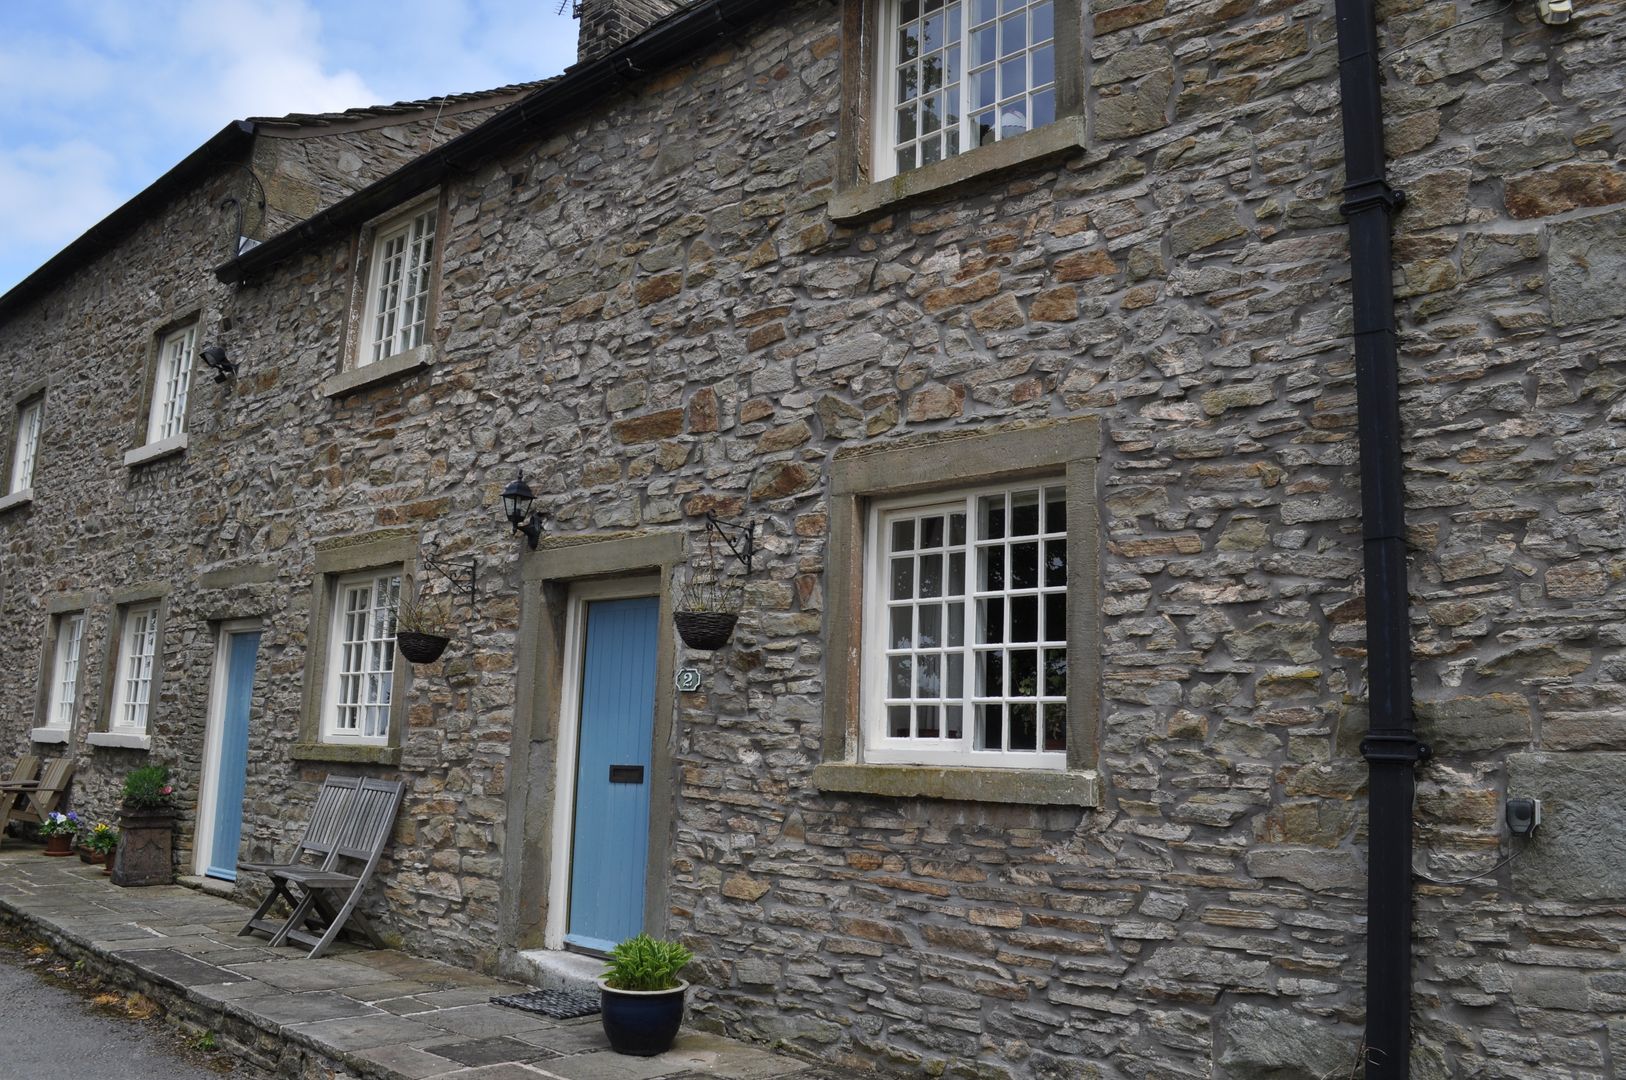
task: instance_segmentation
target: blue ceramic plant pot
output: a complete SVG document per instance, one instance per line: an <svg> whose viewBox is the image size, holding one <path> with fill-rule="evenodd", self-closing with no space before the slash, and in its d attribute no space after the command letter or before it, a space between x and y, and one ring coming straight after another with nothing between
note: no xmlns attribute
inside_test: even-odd
<svg viewBox="0 0 1626 1080"><path fill-rule="evenodd" d="M611 988L600 978L602 1024L612 1049L618 1053L636 1056L654 1056L670 1048L680 1027L684 1008L684 995L689 984L681 981L676 988L659 991L628 991Z"/></svg>

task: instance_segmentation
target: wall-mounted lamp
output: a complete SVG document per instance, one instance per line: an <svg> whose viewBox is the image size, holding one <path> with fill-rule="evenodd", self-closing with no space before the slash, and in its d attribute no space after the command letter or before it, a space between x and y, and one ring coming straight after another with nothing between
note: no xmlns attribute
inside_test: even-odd
<svg viewBox="0 0 1626 1080"><path fill-rule="evenodd" d="M1543 22L1549 25L1562 25L1570 22L1573 17L1574 12L1572 0L1538 0L1538 14Z"/></svg>
<svg viewBox="0 0 1626 1080"><path fill-rule="evenodd" d="M216 383L223 383L237 374L238 365L229 359L223 347L214 344L203 349L200 355L203 362L217 373L215 379Z"/></svg>
<svg viewBox="0 0 1626 1080"><path fill-rule="evenodd" d="M522 471L502 492L504 512L514 531L522 532L526 537L532 550L536 549L544 521L542 513L530 510L535 498L534 492L524 480Z"/></svg>

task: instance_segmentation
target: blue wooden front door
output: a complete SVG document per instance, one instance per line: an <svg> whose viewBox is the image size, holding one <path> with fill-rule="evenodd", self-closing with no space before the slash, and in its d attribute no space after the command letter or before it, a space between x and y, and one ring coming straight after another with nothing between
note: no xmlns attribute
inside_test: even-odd
<svg viewBox="0 0 1626 1080"><path fill-rule="evenodd" d="M568 944L604 951L643 930L649 816L659 599L651 597L588 602L580 690L579 736L572 849Z"/></svg>
<svg viewBox="0 0 1626 1080"><path fill-rule="evenodd" d="M234 632L228 635L223 709L220 716L221 728L220 753L215 775L214 819L206 875L234 881L241 829L246 770L251 698L260 632Z"/></svg>

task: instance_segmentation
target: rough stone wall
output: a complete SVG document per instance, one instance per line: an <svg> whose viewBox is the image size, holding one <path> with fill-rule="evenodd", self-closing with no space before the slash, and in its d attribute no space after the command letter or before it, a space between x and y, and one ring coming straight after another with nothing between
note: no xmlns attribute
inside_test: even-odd
<svg viewBox="0 0 1626 1080"><path fill-rule="evenodd" d="M401 770L411 787L381 890L387 924L419 951L490 962L503 860L521 858L502 819L513 717L519 575L494 495L525 466L562 534L681 527L699 552L705 508L761 519L765 552L733 650L705 660L706 689L680 698L670 926L701 954L695 1019L844 1062L956 1077L1325 1076L1356 1061L1364 970L1361 556L1332 5L1094 4L1086 21L1091 149L1059 167L1033 169L848 229L828 221L839 100L836 12L811 2L451 186L434 367L332 402L316 386L336 369L350 291L349 245L314 251L226 299L244 376L223 394L201 379L187 457L131 475L98 443L82 460L110 509L85 516L62 449L41 456L55 492L4 528L7 608L1 698L13 716L31 709L42 615L17 601L78 582L174 575L155 754L195 771L214 616L266 613L244 850L282 848L318 768L292 761L316 542L383 527L416 527L426 544L480 556L479 606L445 660L414 678ZM1413 201L1397 221L1419 697L1439 758L1419 774L1419 865L1443 880L1487 870L1499 860L1501 794L1522 784L1548 791L1548 836L1485 884L1419 889L1418 1076L1609 1076L1619 1067L1619 897L1589 838L1620 837L1605 814L1620 756L1616 661L1620 493L1609 479L1621 334L1620 11L1597 4L1569 31L1538 27L1523 6L1412 48L1390 67L1391 154ZM828 795L817 792L825 622L852 617L823 603L828 463L838 450L872 440L1087 413L1103 417L1103 810L1087 811ZM99 347L73 377L84 432L132 422L129 380ZM1395 4L1387 13L1391 49L1479 13L1473 6ZM5 327L0 347L17 356L97 310L87 282L60 323ZM265 565L269 582L222 591L197 588L200 571ZM95 750L83 798L101 799L104 754Z"/></svg>
<svg viewBox="0 0 1626 1080"><path fill-rule="evenodd" d="M269 133L256 141L252 165L265 188L267 207L263 216L251 209L245 219L245 234L260 240L268 239L394 171L424 153L485 121L508 104L506 99L481 108L454 105L444 113L431 108L423 114L395 122L349 130L341 123L331 133L317 126L286 133Z"/></svg>

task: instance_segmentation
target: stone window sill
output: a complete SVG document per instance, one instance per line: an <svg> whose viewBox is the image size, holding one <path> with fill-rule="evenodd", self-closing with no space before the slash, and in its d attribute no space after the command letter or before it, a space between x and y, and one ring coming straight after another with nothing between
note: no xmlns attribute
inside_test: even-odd
<svg viewBox="0 0 1626 1080"><path fill-rule="evenodd" d="M401 749L397 747L370 745L343 745L302 742L295 745L290 756L296 760L391 765L399 765L401 758Z"/></svg>
<svg viewBox="0 0 1626 1080"><path fill-rule="evenodd" d="M33 493L31 488L25 488L0 497L0 512L6 511L29 504L33 499Z"/></svg>
<svg viewBox="0 0 1626 1080"><path fill-rule="evenodd" d="M30 730L30 740L35 743L44 744L67 744L69 733L67 729L44 727L37 727Z"/></svg>
<svg viewBox="0 0 1626 1080"><path fill-rule="evenodd" d="M814 768L812 780L818 790L831 793L847 793L906 798L922 798L1001 803L1013 805L1041 805L1098 808L1103 804L1099 774L1093 771L1054 772L1041 770L844 763L823 763Z"/></svg>
<svg viewBox="0 0 1626 1080"><path fill-rule="evenodd" d="M129 451L124 455L124 466L133 467L184 452L188 444L188 438L185 432L172 437L145 445Z"/></svg>
<svg viewBox="0 0 1626 1080"><path fill-rule="evenodd" d="M829 213L836 223L849 224L886 213L913 201L940 194L1005 171L1075 154L1086 146L1084 116L1062 116L1056 122L1015 137L984 146L882 181L838 191L829 202Z"/></svg>
<svg viewBox="0 0 1626 1080"><path fill-rule="evenodd" d="M321 383L321 392L329 398L338 397L394 379L430 366L433 361L433 346L426 344L365 365L349 368L327 378Z"/></svg>
<svg viewBox="0 0 1626 1080"><path fill-rule="evenodd" d="M93 731L88 734L87 739L90 745L108 747L133 749L146 751L151 749L151 737L147 735L101 731Z"/></svg>

